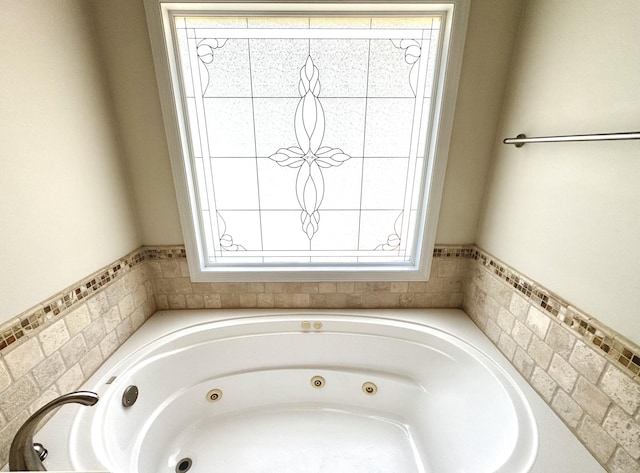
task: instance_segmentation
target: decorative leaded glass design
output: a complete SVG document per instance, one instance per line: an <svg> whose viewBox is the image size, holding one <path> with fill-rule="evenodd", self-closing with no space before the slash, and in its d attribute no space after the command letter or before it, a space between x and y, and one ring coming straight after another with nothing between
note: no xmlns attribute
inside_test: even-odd
<svg viewBox="0 0 640 473"><path fill-rule="evenodd" d="M199 208L201 237L209 264L290 264L318 265L406 263L415 259L415 242L420 220L433 88L440 34L440 17L388 18L345 18L185 17L174 17L184 110L190 139L189 146Z"/></svg>

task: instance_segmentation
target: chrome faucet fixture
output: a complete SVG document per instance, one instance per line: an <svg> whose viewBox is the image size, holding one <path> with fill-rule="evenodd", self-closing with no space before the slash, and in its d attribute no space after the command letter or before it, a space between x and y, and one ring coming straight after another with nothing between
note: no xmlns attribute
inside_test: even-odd
<svg viewBox="0 0 640 473"><path fill-rule="evenodd" d="M88 391L80 391L62 395L48 403L31 415L27 420L20 428L16 434L10 447L9 462L9 471L46 471L38 453L34 447L33 436L38 425L43 418L53 410L65 404L72 403L78 403L87 406L95 405L99 399L98 394Z"/></svg>

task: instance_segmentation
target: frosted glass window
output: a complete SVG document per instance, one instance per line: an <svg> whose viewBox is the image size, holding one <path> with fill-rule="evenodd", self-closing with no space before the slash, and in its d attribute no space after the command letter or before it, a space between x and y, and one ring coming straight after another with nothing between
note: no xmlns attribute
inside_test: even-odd
<svg viewBox="0 0 640 473"><path fill-rule="evenodd" d="M249 281L426 280L429 276L450 141L470 0L413 0L409 2L352 0L300 2L242 1L144 0L190 275L195 281Z"/></svg>
<svg viewBox="0 0 640 473"><path fill-rule="evenodd" d="M415 259L422 212L424 175L429 164L428 147L433 111L432 103L441 35L440 15L401 18L367 17L323 18L318 16L289 18L238 16L214 17L200 16L172 16L175 47L190 164L195 189L200 235L207 265L302 265L306 267L410 263Z"/></svg>

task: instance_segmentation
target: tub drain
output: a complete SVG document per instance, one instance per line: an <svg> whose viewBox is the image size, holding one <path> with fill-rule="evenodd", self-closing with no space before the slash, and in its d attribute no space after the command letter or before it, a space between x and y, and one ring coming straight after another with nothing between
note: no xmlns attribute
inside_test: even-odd
<svg viewBox="0 0 640 473"><path fill-rule="evenodd" d="M192 464L192 460L189 458L182 458L177 464L175 469L176 473L185 473L191 468Z"/></svg>

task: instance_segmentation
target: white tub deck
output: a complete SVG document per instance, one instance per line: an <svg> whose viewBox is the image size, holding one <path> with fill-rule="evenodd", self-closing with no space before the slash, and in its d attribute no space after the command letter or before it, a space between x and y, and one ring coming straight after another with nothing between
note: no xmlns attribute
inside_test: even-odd
<svg viewBox="0 0 640 473"><path fill-rule="evenodd" d="M280 408L268 399L248 409L232 410L216 418L216 422L189 420L184 428L171 431L170 439L161 439L164 458L152 458L146 465L158 465L164 471L173 471L183 455L194 459L191 473L221 471L226 473L299 472L355 473L362 472L409 473L493 471L487 464L481 447L471 451L457 450L459 468L447 463L435 468L430 462L431 453L423 445L426 434L418 432L408 423L394 421L392 417L374 416L357 400L346 410L343 404L296 403L296 390L281 386L291 395ZM186 326L233 318L269 315L302 315L310 321L323 320L323 316L350 315L388 318L422 324L450 334L468 343L493 360L514 383L533 413L537 434L537 447L534 453L522 451L533 459L524 470L500 469L496 471L544 473L565 472L601 473L605 471L594 459L494 346L461 310L345 310L341 311L315 310L162 311L157 313L120 348L84 385L83 389L96 390L96 383L103 383L114 367L130 353L158 338ZM229 380L220 379L220 383L245 392L256 391L274 380L286 384L290 378L309 379L320 372L327 380L327 393L333 380L336 391L333 399L345 398L344 389L361 382L363 373L334 371L328 367L307 370L297 367L300 377L289 371L284 379L268 370L236 374ZM66 436L79 409L95 409L70 405L61 409L36 437L51 452L44 465L51 471L65 471L71 469L70 457L78 456ZM404 380L391 378L380 381L403 403L402 396L409 396L412 388L404 385ZM467 413L464 418L471 428L474 422L488 423L480 412L476 417ZM198 415L175 402L173 408L189 417ZM483 466L481 470L474 469L474 455ZM437 445L439 439L433 435L428 442ZM461 430L459 439L464 445L465 435ZM467 398L474 397L474 391L464 393ZM467 387L462 381L459 389L464 392ZM140 451L153 451L141 444ZM214 449L215 455L206 454Z"/></svg>

